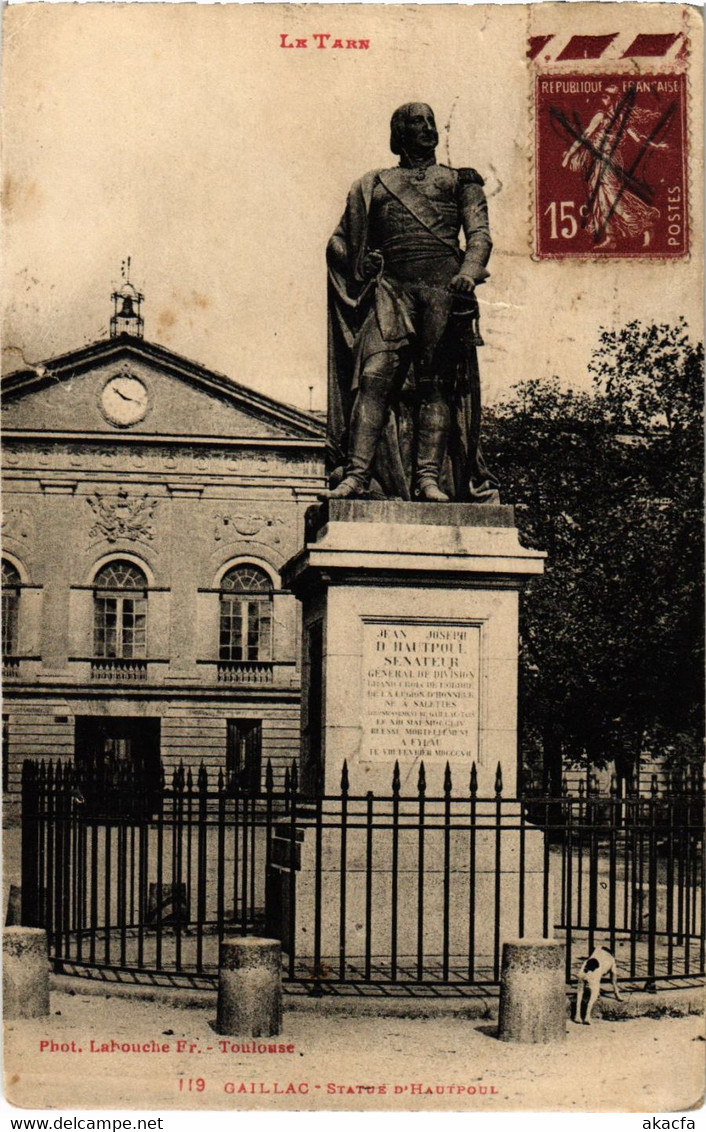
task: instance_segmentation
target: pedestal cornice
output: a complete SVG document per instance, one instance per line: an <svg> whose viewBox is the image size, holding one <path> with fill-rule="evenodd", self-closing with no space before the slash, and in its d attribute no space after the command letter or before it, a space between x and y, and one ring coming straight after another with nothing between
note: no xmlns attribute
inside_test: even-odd
<svg viewBox="0 0 706 1132"><path fill-rule="evenodd" d="M296 593L306 590L315 577L325 584L351 584L357 574L358 580L378 579L384 585L393 579L397 585L419 584L420 580L434 578L436 585L485 586L513 586L543 572L546 554L520 545L512 506L485 506L470 504L428 504L397 501L331 500L306 512L306 546L283 567L284 584Z"/></svg>

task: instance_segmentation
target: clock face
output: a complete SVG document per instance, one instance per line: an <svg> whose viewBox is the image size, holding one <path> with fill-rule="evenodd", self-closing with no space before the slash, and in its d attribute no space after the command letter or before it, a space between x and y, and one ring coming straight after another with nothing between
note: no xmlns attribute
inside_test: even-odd
<svg viewBox="0 0 706 1132"><path fill-rule="evenodd" d="M101 395L101 407L108 420L119 426L128 426L136 423L143 419L149 406L148 392L141 380L128 374L121 374L110 379L106 384Z"/></svg>

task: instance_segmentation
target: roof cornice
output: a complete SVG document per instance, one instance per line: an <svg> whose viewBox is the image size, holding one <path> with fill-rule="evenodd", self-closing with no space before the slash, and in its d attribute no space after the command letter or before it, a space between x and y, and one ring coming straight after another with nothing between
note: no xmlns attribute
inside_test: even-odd
<svg viewBox="0 0 706 1132"><path fill-rule="evenodd" d="M249 412L300 430L306 437L323 438L326 431L323 423L307 413L247 387L223 374L211 370L160 345L127 335L114 338L101 340L36 365L11 372L1 379L0 392L3 397L21 393L28 393L55 382L72 378L98 364L131 356L159 365L163 370L183 380L227 398L235 405Z"/></svg>
<svg viewBox="0 0 706 1132"><path fill-rule="evenodd" d="M290 448L319 450L325 448L326 440L324 436L299 437L271 436L228 437L213 435L197 435L149 433L112 433L71 430L3 429L3 443L15 442L45 444L49 442L92 445L119 444L132 446L139 445L157 447L187 446L244 449L286 449Z"/></svg>

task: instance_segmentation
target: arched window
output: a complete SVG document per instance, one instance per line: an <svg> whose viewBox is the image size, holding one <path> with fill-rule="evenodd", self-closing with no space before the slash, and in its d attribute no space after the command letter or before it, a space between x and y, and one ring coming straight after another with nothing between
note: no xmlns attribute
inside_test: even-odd
<svg viewBox="0 0 706 1132"><path fill-rule="evenodd" d="M2 558L2 654L6 657L16 654L18 650L18 616L21 579L19 573L14 565L6 559Z"/></svg>
<svg viewBox="0 0 706 1132"><path fill-rule="evenodd" d="M219 655L220 661L269 661L272 657L272 581L265 571L254 565L245 564L236 566L228 570L221 581Z"/></svg>
<svg viewBox="0 0 706 1132"><path fill-rule="evenodd" d="M142 571L134 563L124 560L114 560L103 566L94 579L94 656L105 658L142 658L146 656L147 579Z"/></svg>

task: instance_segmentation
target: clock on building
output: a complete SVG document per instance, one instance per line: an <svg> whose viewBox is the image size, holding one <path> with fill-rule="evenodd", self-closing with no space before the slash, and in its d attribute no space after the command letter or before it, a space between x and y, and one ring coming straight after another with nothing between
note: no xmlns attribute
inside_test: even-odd
<svg viewBox="0 0 706 1132"><path fill-rule="evenodd" d="M143 419L149 406L148 390L141 380L127 373L122 373L110 379L103 388L100 402L103 413L110 422L116 425L125 427L136 423Z"/></svg>

